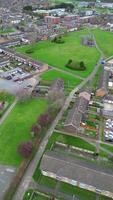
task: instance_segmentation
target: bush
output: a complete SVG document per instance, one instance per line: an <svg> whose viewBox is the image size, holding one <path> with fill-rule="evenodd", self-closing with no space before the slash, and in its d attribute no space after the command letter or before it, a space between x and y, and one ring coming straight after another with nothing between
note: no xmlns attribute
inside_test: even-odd
<svg viewBox="0 0 113 200"><path fill-rule="evenodd" d="M25 51L27 54L30 54L34 52L34 50L33 49L29 49Z"/></svg>
<svg viewBox="0 0 113 200"><path fill-rule="evenodd" d="M56 36L52 41L52 42L60 44L64 43L64 41L62 37L63 36Z"/></svg>
<svg viewBox="0 0 113 200"><path fill-rule="evenodd" d="M69 59L69 60L65 66L68 68L72 69L73 70L83 71L87 69L86 68L84 62L82 61L79 63L76 62L71 59Z"/></svg>
<svg viewBox="0 0 113 200"><path fill-rule="evenodd" d="M32 132L34 136L38 136L41 130L41 126L40 128L39 125L35 124L33 124L31 128L31 134Z"/></svg>
<svg viewBox="0 0 113 200"><path fill-rule="evenodd" d="M44 113L46 114L41 114L38 119L38 123L41 127L42 128L47 128L49 124L50 124L52 120L50 114L48 113Z"/></svg>
<svg viewBox="0 0 113 200"><path fill-rule="evenodd" d="M33 145L32 141L28 141L28 142L23 143L19 145L18 150L19 154L24 158L28 158L31 154L33 149Z"/></svg>

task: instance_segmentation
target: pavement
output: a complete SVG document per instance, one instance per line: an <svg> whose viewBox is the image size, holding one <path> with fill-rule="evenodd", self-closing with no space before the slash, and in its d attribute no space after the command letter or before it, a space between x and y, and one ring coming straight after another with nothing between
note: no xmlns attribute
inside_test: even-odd
<svg viewBox="0 0 113 200"><path fill-rule="evenodd" d="M0 165L0 200L4 199L3 198L3 196L6 190L7 190L12 179L16 173L16 168L9 166Z"/></svg>
<svg viewBox="0 0 113 200"><path fill-rule="evenodd" d="M16 94L19 89L19 85L15 82L10 81L12 80L8 81L10 80L0 79L0 90L2 91L6 91L14 95Z"/></svg>
<svg viewBox="0 0 113 200"><path fill-rule="evenodd" d="M82 80L86 79L76 74L72 74L72 73L58 68L56 67L52 67L53 71L55 68L55 70L63 73L71 76L77 78L81 80Z"/></svg>
<svg viewBox="0 0 113 200"><path fill-rule="evenodd" d="M19 93L24 92L24 88L25 90L28 89L28 92L31 93L34 87L35 87L39 80L35 78L31 77L33 78L26 79L19 83L17 82L15 82L11 80L7 80L0 78L0 91L6 91L10 93L15 96L18 96ZM33 87L28 87L30 85Z"/></svg>

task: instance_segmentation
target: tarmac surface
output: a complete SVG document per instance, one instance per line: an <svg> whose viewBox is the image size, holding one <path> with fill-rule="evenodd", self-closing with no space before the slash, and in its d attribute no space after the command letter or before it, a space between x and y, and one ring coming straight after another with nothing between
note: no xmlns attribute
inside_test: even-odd
<svg viewBox="0 0 113 200"><path fill-rule="evenodd" d="M8 166L0 165L0 200L4 199L3 198L3 196L9 185L16 172L16 168Z"/></svg>

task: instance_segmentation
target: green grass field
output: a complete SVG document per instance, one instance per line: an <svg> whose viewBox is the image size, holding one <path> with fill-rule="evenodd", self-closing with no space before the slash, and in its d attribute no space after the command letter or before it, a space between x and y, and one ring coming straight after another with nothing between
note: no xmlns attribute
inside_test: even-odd
<svg viewBox="0 0 113 200"><path fill-rule="evenodd" d="M112 146L108 144L109 145L105 144L101 144L101 147L111 152L112 154L113 152L113 146Z"/></svg>
<svg viewBox="0 0 113 200"><path fill-rule="evenodd" d="M14 98L15 97L5 92L0 92L0 101L4 101L9 103L7 104L11 104L13 102Z"/></svg>
<svg viewBox="0 0 113 200"><path fill-rule="evenodd" d="M60 78L64 80L65 89L68 90L68 89L72 89L79 84L80 84L81 80L77 78L74 78L73 76L66 74L63 73L56 70L52 70L48 71L44 73L41 75L42 81L50 81L48 82L53 83L51 82L58 78Z"/></svg>
<svg viewBox="0 0 113 200"><path fill-rule="evenodd" d="M96 150L94 146L82 139L78 137L75 137L66 135L56 132L54 132L49 141L48 146L47 144L47 149L50 149L52 144L54 144L55 140L56 141L66 144L77 147L88 150L93 151L95 151Z"/></svg>
<svg viewBox="0 0 113 200"><path fill-rule="evenodd" d="M98 29L94 29L93 32L96 38L96 40L98 44L103 52L105 56L105 57L109 57L109 56L113 55L113 33L111 32L101 31L103 30Z"/></svg>
<svg viewBox="0 0 113 200"><path fill-rule="evenodd" d="M42 41L34 45L29 45L21 47L17 47L16 50L21 53L26 54L27 49L28 50L31 49L34 51L30 54L27 54L27 55L32 57L33 59L37 59L49 64L50 65L54 67L60 68L66 71L68 71L72 73L78 74L83 77L87 77L92 71L94 68L94 67L98 61L100 56L96 49L97 48L93 48L81 45L81 37L84 35L88 34L87 30L83 30L81 31L70 33L64 37L64 41L65 41L63 44L59 44L53 43L50 41ZM66 68L65 66L69 59L71 59L77 61L77 62L84 61L85 64L87 69L85 71L81 71L73 70Z"/></svg>
<svg viewBox="0 0 113 200"><path fill-rule="evenodd" d="M32 125L37 119L40 114L44 112L47 107L47 103L45 100L41 99L30 99L22 103L17 103L15 107L1 126L0 129L0 163L2 164L6 164L11 165L18 166L22 160L22 158L18 155L17 150L18 145L22 142L31 139L31 137L30 130Z"/></svg>
<svg viewBox="0 0 113 200"><path fill-rule="evenodd" d="M32 189L30 189L27 191L26 192L24 196L23 200L49 200L50 199L48 195L47 197L47 195L36 192L36 194L34 191L34 194ZM31 196L32 196L32 197L31 198Z"/></svg>
<svg viewBox="0 0 113 200"><path fill-rule="evenodd" d="M64 183L62 182L60 186L62 192L66 192L64 193L75 195L75 197L78 197L78 199L83 200L96 200L96 193L92 192L89 191L75 186L69 185L71 184ZM104 196L103 196L100 195L98 199L101 200L109 200L112 199Z"/></svg>

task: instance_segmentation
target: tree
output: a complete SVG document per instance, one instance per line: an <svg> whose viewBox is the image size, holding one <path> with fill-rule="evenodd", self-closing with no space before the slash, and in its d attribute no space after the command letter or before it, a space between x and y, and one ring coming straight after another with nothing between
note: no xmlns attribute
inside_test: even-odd
<svg viewBox="0 0 113 200"><path fill-rule="evenodd" d="M32 125L31 130L31 134L32 132L34 136L38 136L40 132L40 128L41 129L37 124L33 124L35 125Z"/></svg>
<svg viewBox="0 0 113 200"><path fill-rule="evenodd" d="M29 12L30 10L30 13L33 9L31 5L28 5L23 7L23 11L28 11Z"/></svg>
<svg viewBox="0 0 113 200"><path fill-rule="evenodd" d="M31 93L29 89L30 88L21 88L17 90L16 93L17 96L20 101L24 101L30 97Z"/></svg>
<svg viewBox="0 0 113 200"><path fill-rule="evenodd" d="M28 158L31 154L33 149L33 145L32 141L27 141L29 142L25 142L19 145L18 149L18 153L24 158Z"/></svg>
<svg viewBox="0 0 113 200"><path fill-rule="evenodd" d="M83 61L81 61L80 64L80 69L86 70L84 69L86 69L85 65Z"/></svg>
<svg viewBox="0 0 113 200"><path fill-rule="evenodd" d="M48 93L47 99L48 97L49 102L54 102L60 99L64 99L64 92L59 90L60 91L56 90L50 90Z"/></svg>
<svg viewBox="0 0 113 200"><path fill-rule="evenodd" d="M38 122L42 128L47 127L52 120L50 114L46 113L45 114L41 114L38 119Z"/></svg>

